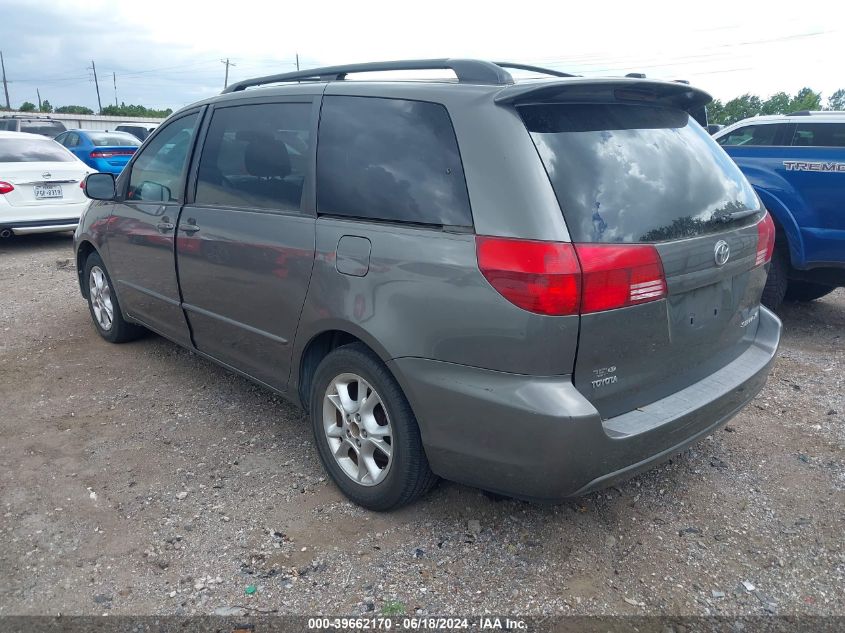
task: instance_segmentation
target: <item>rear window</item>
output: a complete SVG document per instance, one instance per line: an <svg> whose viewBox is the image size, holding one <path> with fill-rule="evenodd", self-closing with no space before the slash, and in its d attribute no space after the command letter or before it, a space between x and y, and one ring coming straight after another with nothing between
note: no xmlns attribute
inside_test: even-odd
<svg viewBox="0 0 845 633"><path fill-rule="evenodd" d="M71 162L75 159L70 153L54 141L47 139L0 139L0 163L7 162Z"/></svg>
<svg viewBox="0 0 845 633"><path fill-rule="evenodd" d="M683 111L658 107L609 104L546 104L524 106L519 109L547 171L574 241L616 243L655 242L692 237L753 223L761 217L761 207L755 192L736 166L704 130Z"/></svg>
<svg viewBox="0 0 845 633"><path fill-rule="evenodd" d="M110 133L88 132L87 135L95 146L132 146L136 147L140 146L139 140L134 136L130 134L120 133Z"/></svg>
<svg viewBox="0 0 845 633"><path fill-rule="evenodd" d="M785 126L784 124L763 124L761 125L752 125L739 128L719 138L717 142L723 146L772 146L778 144L778 136Z"/></svg>
<svg viewBox="0 0 845 633"><path fill-rule="evenodd" d="M367 97L328 96L323 99L317 149L317 203L319 213L360 218L434 225L473 226L468 195L456 139L449 115L443 105L426 102Z"/></svg>
<svg viewBox="0 0 845 633"><path fill-rule="evenodd" d="M21 120L19 131L28 133L37 134L53 138L66 130L65 125L57 121L31 121Z"/></svg>
<svg viewBox="0 0 845 633"><path fill-rule="evenodd" d="M145 140L150 133L146 128L139 126L128 126L120 125L115 128L116 130L128 133L140 139L141 140Z"/></svg>

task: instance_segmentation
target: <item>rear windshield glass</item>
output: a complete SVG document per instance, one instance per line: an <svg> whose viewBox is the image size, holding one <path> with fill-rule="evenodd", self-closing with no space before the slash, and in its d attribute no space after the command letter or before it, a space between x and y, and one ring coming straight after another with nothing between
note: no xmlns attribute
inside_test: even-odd
<svg viewBox="0 0 845 633"><path fill-rule="evenodd" d="M139 140L134 136L130 134L117 132L113 133L97 132L88 132L87 135L95 146L131 146L136 147L140 146Z"/></svg>
<svg viewBox="0 0 845 633"><path fill-rule="evenodd" d="M544 104L524 106L519 109L544 164L564 214L572 239L579 242L656 242L697 236L753 223L761 217L760 204L754 191L736 166L707 133L683 111L658 107L609 104Z"/></svg>
<svg viewBox="0 0 845 633"><path fill-rule="evenodd" d="M10 139L0 139L0 163L7 162L70 162L74 160L74 156L57 143L47 139L41 140L36 138L32 139L23 139L14 138Z"/></svg>
<svg viewBox="0 0 845 633"><path fill-rule="evenodd" d="M64 124L56 121L21 121L19 131L29 133L44 135L53 138L66 130Z"/></svg>

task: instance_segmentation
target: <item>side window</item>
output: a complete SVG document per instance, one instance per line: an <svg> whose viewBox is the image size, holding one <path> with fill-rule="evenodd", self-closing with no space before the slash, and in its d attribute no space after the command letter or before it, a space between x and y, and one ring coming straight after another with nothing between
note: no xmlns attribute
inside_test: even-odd
<svg viewBox="0 0 845 633"><path fill-rule="evenodd" d="M133 164L126 199L134 201L165 202L177 202L182 198L184 181L183 175L186 161L194 136L199 115L195 113L170 122L154 140L142 150Z"/></svg>
<svg viewBox="0 0 845 633"><path fill-rule="evenodd" d="M737 146L741 145L756 146L771 146L776 144L777 133L782 127L781 125L771 124L766 124L741 127L722 137L718 141L719 144L725 146Z"/></svg>
<svg viewBox="0 0 845 633"><path fill-rule="evenodd" d="M0 131L12 131L15 129L13 120L0 120Z"/></svg>
<svg viewBox="0 0 845 633"><path fill-rule="evenodd" d="M75 133L69 133L65 138L64 143L63 143L66 147L71 148L79 146L80 139L79 135Z"/></svg>
<svg viewBox="0 0 845 633"><path fill-rule="evenodd" d="M63 133L59 135L53 139L64 146L66 146L66 140L68 135L67 133ZM0 127L1 130L3 128L1 127Z"/></svg>
<svg viewBox="0 0 845 633"><path fill-rule="evenodd" d="M845 147L845 123L797 123L792 140L792 146L840 147Z"/></svg>
<svg viewBox="0 0 845 633"><path fill-rule="evenodd" d="M267 104L234 106L216 109L211 120L200 160L195 200L197 204L268 209L299 210L311 143L310 122L312 103L273 103Z"/></svg>
<svg viewBox="0 0 845 633"><path fill-rule="evenodd" d="M317 204L319 213L360 218L440 225L472 226L472 219L466 185L455 134L447 111L442 105L425 102L367 97L326 96L323 101L317 150Z"/></svg>

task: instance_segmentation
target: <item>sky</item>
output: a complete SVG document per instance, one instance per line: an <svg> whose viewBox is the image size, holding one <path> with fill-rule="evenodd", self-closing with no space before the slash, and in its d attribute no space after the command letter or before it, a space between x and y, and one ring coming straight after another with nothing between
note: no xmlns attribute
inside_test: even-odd
<svg viewBox="0 0 845 633"><path fill-rule="evenodd" d="M628 72L643 72L651 78L686 79L723 101L748 92L766 97L777 91L792 93L807 85L827 96L845 85L845 4L831 2L762 4L717 0L702 2L541 2L526 0L518 3L442 1L411 2L358 0L309 2L147 0L140 2L92 0L0 0L0 49L3 53L12 107L26 101L37 102L36 90L54 106L72 104L98 108L91 64L95 61L103 106L119 101L175 110L223 89L225 67L221 60L230 59L229 81L294 70L297 52L302 67L409 58L470 57L536 64L587 76L623 75Z"/></svg>

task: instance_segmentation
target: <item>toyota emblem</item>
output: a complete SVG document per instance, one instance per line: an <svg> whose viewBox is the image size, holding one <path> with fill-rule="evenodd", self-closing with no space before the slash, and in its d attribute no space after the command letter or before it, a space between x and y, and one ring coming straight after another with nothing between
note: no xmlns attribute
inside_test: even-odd
<svg viewBox="0 0 845 633"><path fill-rule="evenodd" d="M728 244L725 240L720 240L715 244L714 253L714 258L717 266L722 266L729 260L730 254L730 248Z"/></svg>

